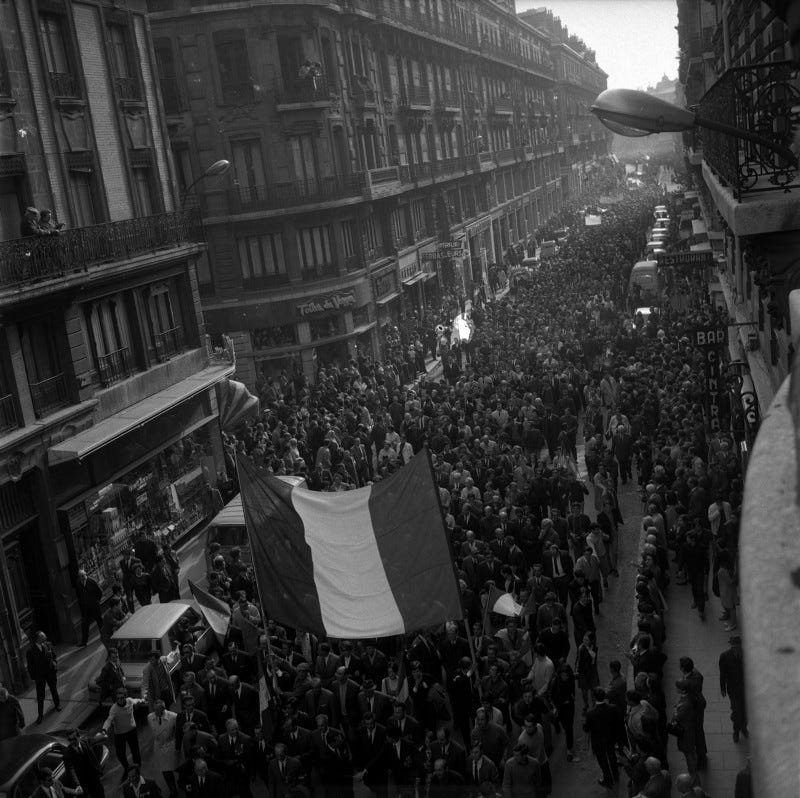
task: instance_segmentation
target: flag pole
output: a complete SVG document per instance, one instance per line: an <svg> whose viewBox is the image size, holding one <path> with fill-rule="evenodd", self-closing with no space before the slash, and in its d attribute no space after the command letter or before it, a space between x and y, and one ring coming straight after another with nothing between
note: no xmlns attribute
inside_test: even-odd
<svg viewBox="0 0 800 798"><path fill-rule="evenodd" d="M426 456L432 482L436 492L436 499L439 510L443 530L448 541L448 548L450 545L450 541L447 532L446 522L443 508L440 501L435 476L430 449L426 442L423 446ZM462 612L461 620L463 621L465 629L473 666L473 675L478 673L478 666L475 647L469 623L469 619L465 615L463 604L460 600ZM460 580L456 571L455 564L451 556L451 561L454 575L459 591L459 600L460 598ZM483 698L480 680L476 681L479 698Z"/></svg>

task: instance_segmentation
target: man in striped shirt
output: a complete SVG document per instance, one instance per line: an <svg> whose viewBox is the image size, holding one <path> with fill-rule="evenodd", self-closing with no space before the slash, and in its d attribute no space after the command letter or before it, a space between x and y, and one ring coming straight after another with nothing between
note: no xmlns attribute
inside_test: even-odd
<svg viewBox="0 0 800 798"><path fill-rule="evenodd" d="M134 710L136 705L146 703L144 699L135 699L128 697L126 688L118 688L116 692L116 700L109 710L109 714L102 727L104 733L108 736L109 730L113 730L115 751L118 759L123 768L123 775L120 783L125 783L130 767L127 756L127 749L129 747L134 764L141 766L141 759Z"/></svg>

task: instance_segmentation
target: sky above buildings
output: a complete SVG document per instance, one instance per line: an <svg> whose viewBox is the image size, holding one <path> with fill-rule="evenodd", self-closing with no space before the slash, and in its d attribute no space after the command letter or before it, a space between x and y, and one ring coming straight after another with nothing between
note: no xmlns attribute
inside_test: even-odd
<svg viewBox="0 0 800 798"><path fill-rule="evenodd" d="M677 5L675 0L516 0L517 12L546 6L566 25L570 33L578 36L596 52L599 65L609 74L608 88L645 88L658 82L665 73L671 79L677 77Z"/></svg>

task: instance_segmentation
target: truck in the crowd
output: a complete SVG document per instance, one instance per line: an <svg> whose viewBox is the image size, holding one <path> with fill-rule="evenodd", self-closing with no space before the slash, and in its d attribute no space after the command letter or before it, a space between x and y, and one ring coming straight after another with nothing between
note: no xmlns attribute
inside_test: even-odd
<svg viewBox="0 0 800 798"><path fill-rule="evenodd" d="M660 284L657 261L648 259L637 262L632 269L629 281L629 296L632 302L638 305L657 304L660 296Z"/></svg>

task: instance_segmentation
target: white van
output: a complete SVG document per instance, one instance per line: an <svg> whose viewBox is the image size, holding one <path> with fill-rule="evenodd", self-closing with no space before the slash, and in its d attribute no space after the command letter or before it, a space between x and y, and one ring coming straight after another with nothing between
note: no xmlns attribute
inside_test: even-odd
<svg viewBox="0 0 800 798"><path fill-rule="evenodd" d="M555 240L545 240L547 241L542 241L539 254L539 258L544 259L552 257L557 254L557 245Z"/></svg>
<svg viewBox="0 0 800 798"><path fill-rule="evenodd" d="M669 213L667 207L664 205L658 205L654 210L654 215L655 219L664 219L669 217Z"/></svg>
<svg viewBox="0 0 800 798"><path fill-rule="evenodd" d="M629 288L629 295L632 291L634 286L638 286L640 291L640 298L643 300L658 300L660 293L660 288L658 270L658 265L656 260L645 260L637 262L633 267L630 275Z"/></svg>

